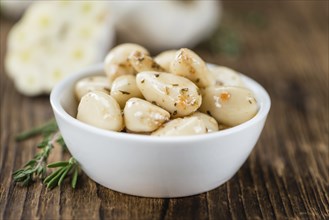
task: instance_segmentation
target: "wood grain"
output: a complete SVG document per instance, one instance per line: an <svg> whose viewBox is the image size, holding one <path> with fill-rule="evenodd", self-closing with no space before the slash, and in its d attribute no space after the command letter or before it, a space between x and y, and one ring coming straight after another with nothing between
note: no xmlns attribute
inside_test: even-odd
<svg viewBox="0 0 329 220"><path fill-rule="evenodd" d="M211 52L207 47L201 45L195 49L204 59L210 62L228 66L247 74L262 84L268 91L272 100L272 107L264 130L251 155L235 176L225 184L209 192L190 197L174 199L159 199L141 198L122 194L103 187L90 180L87 176L81 175L77 188L73 191L67 184L48 192L40 182L26 188L13 183L11 175L14 170L20 167L35 154L37 139L19 143L14 142L14 135L54 117L47 96L31 98L20 95L15 89L13 84L4 71L4 60L7 34L14 22L1 18L1 60L0 70L1 122L0 177L0 219L329 219L329 192L328 99L329 84L328 49L328 1L224 1L224 14L222 24L233 29L241 41L242 48L241 53L237 56ZM57 150L51 161L68 157ZM250 15L257 15L257 19L249 19Z"/></svg>

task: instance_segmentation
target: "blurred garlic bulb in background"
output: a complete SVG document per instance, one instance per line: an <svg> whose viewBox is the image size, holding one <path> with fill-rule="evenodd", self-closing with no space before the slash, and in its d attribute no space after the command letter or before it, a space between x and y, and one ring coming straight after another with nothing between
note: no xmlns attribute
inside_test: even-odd
<svg viewBox="0 0 329 220"><path fill-rule="evenodd" d="M220 19L221 11L220 2L217 0L213 1L195 0L186 1L181 0L177 1L122 1L118 2L110 0L110 4L116 17L116 29L121 39L126 42L131 42L140 44L153 51L185 47L193 47L200 42L208 37L218 25Z"/></svg>
<svg viewBox="0 0 329 220"><path fill-rule="evenodd" d="M20 21L15 24L8 34L7 45L7 53L5 59L5 66L7 74L14 80L16 88L22 93L26 95L32 96L50 92L54 85L66 76L75 72L84 67L95 63L102 62L109 49L113 46L114 36L114 32L111 15L108 9L108 5L106 1L79 1L68 0L64 1L35 1L28 9Z"/></svg>

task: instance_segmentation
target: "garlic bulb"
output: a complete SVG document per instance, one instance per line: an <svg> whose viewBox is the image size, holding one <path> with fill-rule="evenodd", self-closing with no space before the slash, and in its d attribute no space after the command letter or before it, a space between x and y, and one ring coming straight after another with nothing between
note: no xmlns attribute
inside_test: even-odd
<svg viewBox="0 0 329 220"><path fill-rule="evenodd" d="M94 2L66 0L68 1L36 1L30 6L22 18L11 30L8 37L7 48L7 53L5 59L5 66L7 74L14 80L17 88L21 93L31 96L38 95L44 93L49 93L55 84L66 76L86 66L99 62L103 60L108 49L113 43L114 33L111 15L108 9L108 3L101 1Z"/></svg>
<svg viewBox="0 0 329 220"><path fill-rule="evenodd" d="M214 1L194 0L192 1L122 1L119 3L115 1L110 1L111 7L117 17L116 28L121 39L126 42L134 42L156 51L175 48L186 47L192 47L207 37L215 28L218 25L221 12L219 1Z"/></svg>

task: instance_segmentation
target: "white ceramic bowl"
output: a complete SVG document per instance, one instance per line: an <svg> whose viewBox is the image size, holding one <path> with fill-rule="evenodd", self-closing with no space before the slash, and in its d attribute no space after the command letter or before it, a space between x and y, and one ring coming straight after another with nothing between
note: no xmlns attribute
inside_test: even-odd
<svg viewBox="0 0 329 220"><path fill-rule="evenodd" d="M96 182L113 190L128 194L146 197L180 197L193 195L208 191L219 186L231 178L238 170L246 160L256 143L263 128L270 106L270 97L263 87L253 80L243 75L242 78L245 83L255 94L259 107L259 111L255 117L240 125L222 131L206 134L192 136L170 137L160 137L130 134L104 130L83 123L75 119L77 104L75 100L73 90L75 82L80 78L102 72L103 65L99 64L83 70L65 79L54 88L50 97L51 104L60 130L70 152L80 164L83 171Z"/></svg>

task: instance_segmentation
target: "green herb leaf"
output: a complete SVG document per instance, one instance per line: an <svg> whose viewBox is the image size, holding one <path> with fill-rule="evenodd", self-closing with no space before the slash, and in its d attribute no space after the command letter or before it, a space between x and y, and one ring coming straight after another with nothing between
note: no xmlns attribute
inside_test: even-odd
<svg viewBox="0 0 329 220"><path fill-rule="evenodd" d="M57 131L58 129L55 119L53 119L42 125L27 131L23 132L16 136L16 141L22 141L35 136L38 135L48 133L52 133Z"/></svg>
<svg viewBox="0 0 329 220"><path fill-rule="evenodd" d="M61 176L61 177L58 182L58 185L59 187L69 171L71 170L72 166L68 166L68 167L63 168L65 169L65 171Z"/></svg>
<svg viewBox="0 0 329 220"><path fill-rule="evenodd" d="M58 173L61 172L61 169L59 169L55 171L45 178L44 181L45 184L49 182L50 182L50 180L54 178L56 176L57 176Z"/></svg>
<svg viewBox="0 0 329 220"><path fill-rule="evenodd" d="M66 145L62 137L59 132L58 127L54 119L45 124L36 128L34 128L29 131L24 132L18 135L16 138L17 141L21 141L33 137L37 135L42 135L44 139L36 146L40 149L38 153L21 168L13 172L13 178L15 182L20 182L23 186L27 186L31 184L35 179L44 179L44 182L48 188L52 189L53 188L60 185L67 176L73 175L71 184L74 189L77 182L79 167L78 162L72 157L67 161L60 161L52 163L47 165L47 161L50 154L56 143L60 145L64 151L67 150ZM47 172L47 168L59 168L53 172L45 178Z"/></svg>
<svg viewBox="0 0 329 220"><path fill-rule="evenodd" d="M57 174L52 178L50 178L48 182L45 182L44 180L45 185L46 183L47 188L53 189L51 188L54 188L57 184L58 186L59 179L60 179L62 174L65 172L65 168L60 168Z"/></svg>
<svg viewBox="0 0 329 220"><path fill-rule="evenodd" d="M74 171L73 176L71 183L72 188L75 189L77 182L79 169L77 167Z"/></svg>
<svg viewBox="0 0 329 220"><path fill-rule="evenodd" d="M59 168L48 176L44 181L44 182L48 188L52 189L56 186L60 186L64 179L70 175L73 174L72 180L71 183L72 188L75 188L77 181L78 176L79 166L78 162L72 157L67 161L62 162L64 161L53 163L48 165L48 167L59 167Z"/></svg>
<svg viewBox="0 0 329 220"><path fill-rule="evenodd" d="M60 162L55 162L47 165L48 168L53 168L66 166L70 163L67 161L58 161Z"/></svg>

